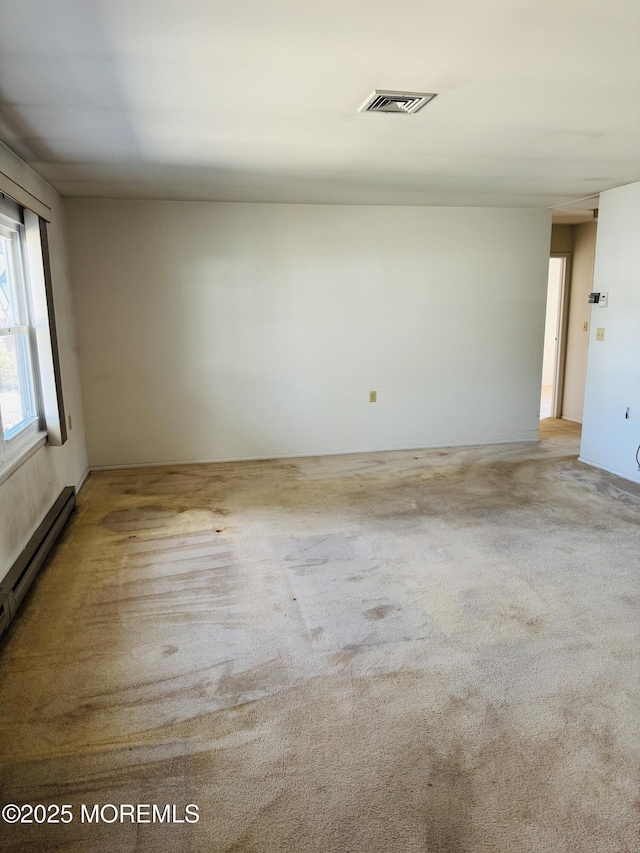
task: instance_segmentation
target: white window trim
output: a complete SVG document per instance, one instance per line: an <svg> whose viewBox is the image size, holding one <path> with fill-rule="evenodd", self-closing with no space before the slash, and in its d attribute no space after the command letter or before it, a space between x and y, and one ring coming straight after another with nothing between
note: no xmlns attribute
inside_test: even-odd
<svg viewBox="0 0 640 853"><path fill-rule="evenodd" d="M12 202L3 201L3 206L0 210L0 235L10 240L14 254L12 265L16 289L16 299L14 323L6 328L0 328L0 337L13 337L17 341L17 335L27 335L29 358L28 376L21 377L27 380L27 398L29 403L27 415L16 427L13 435L6 437L2 431L0 437L0 462L5 459L4 445L9 444L20 436L37 420L43 426L43 408L40 389L39 369L31 299L25 225L20 221L22 210ZM2 412L0 408L0 426L2 426ZM24 405L25 399L23 390L22 399ZM24 382L20 386L24 390Z"/></svg>
<svg viewBox="0 0 640 853"><path fill-rule="evenodd" d="M5 439L0 413L0 485L4 482L49 440L46 406L48 401L43 399L42 374L43 361L36 337L44 337L43 343L50 343L43 266L43 253L37 216L23 209L24 224L20 223L20 216L12 209L12 203L3 201L0 220L10 231L17 231L20 235L20 250L26 291L23 295L27 301L26 308L30 324L33 388L37 412L15 435ZM45 358L44 362L45 370L48 364ZM46 333L42 330L46 324ZM34 312L34 298L36 303Z"/></svg>
<svg viewBox="0 0 640 853"><path fill-rule="evenodd" d="M0 435L1 444L0 449L0 485L4 482L34 454L38 449L47 443L47 432L41 429L37 419L24 428L14 437L7 441Z"/></svg>
<svg viewBox="0 0 640 853"><path fill-rule="evenodd" d="M55 338L55 311L52 292L50 304L48 298L45 264L45 249L48 257L48 244L46 240L46 229L42 230L37 215L24 209L24 220L26 240L27 265L29 273L29 292L31 301L32 321L35 332L35 350L37 354L38 381L43 420L42 427L46 428L49 446L61 446L66 442L67 438L62 391L62 378L55 360L57 356L57 342Z"/></svg>

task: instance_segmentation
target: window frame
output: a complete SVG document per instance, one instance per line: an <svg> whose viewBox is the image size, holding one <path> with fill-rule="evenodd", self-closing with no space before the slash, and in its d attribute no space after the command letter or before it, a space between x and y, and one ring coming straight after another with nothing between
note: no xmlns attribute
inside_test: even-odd
<svg viewBox="0 0 640 853"><path fill-rule="evenodd" d="M13 325L0 327L0 337L12 337L17 341L21 335L26 335L26 347L20 347L23 356L19 359L18 370L22 373L28 387L29 415L5 435L2 423L2 412L0 406L0 482L38 447L46 441L47 435L44 420L43 402L36 327L35 329L24 214L22 206L3 195L0 199L0 234L11 241L13 258L14 293L16 300L16 321ZM23 383L20 383L22 399Z"/></svg>

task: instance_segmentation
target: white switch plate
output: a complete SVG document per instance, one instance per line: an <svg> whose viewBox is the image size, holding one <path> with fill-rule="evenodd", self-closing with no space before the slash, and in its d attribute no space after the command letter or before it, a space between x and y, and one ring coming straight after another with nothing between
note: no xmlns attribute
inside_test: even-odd
<svg viewBox="0 0 640 853"><path fill-rule="evenodd" d="M598 327L596 331L596 341L604 341L605 339L605 328L601 327Z"/></svg>

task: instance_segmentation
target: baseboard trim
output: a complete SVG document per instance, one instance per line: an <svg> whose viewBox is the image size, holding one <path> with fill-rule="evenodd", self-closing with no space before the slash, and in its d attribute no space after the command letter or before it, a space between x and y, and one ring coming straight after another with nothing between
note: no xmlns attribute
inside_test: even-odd
<svg viewBox="0 0 640 853"><path fill-rule="evenodd" d="M597 463L582 456L578 456L578 461L595 468L605 471L628 481L636 483L640 483L640 472L637 476L633 476L625 472Z"/></svg>
<svg viewBox="0 0 640 853"><path fill-rule="evenodd" d="M85 482L91 471L91 469L87 466L80 479L76 487L76 494L78 494L82 488Z"/></svg>
<svg viewBox="0 0 640 853"><path fill-rule="evenodd" d="M367 453L382 453L408 451L424 451L442 449L479 448L489 446L514 445L536 443L540 441L538 430L530 432L521 438L481 442L443 443L439 444L398 446L393 447L322 451L286 454L196 459L153 462L139 462L90 466L90 471L103 471L158 467L172 467L184 465L211 464L256 461L273 461L281 459L300 459L330 456L357 455Z"/></svg>

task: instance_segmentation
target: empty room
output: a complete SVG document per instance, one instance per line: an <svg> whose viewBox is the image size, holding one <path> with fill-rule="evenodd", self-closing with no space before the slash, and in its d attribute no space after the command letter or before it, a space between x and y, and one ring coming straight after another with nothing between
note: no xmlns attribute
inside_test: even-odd
<svg viewBox="0 0 640 853"><path fill-rule="evenodd" d="M487 0L385 4L182 0L27 0L1 4L0 61L0 850L11 852L122 853L624 853L640 850L640 559L640 6L631 0Z"/></svg>

